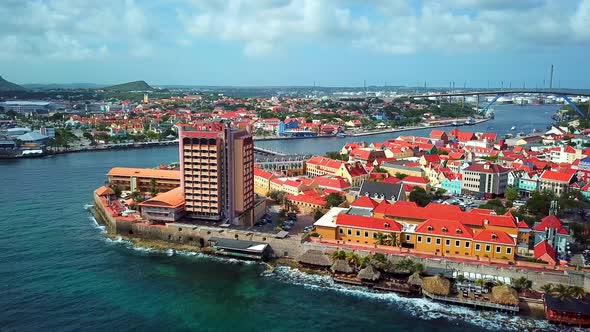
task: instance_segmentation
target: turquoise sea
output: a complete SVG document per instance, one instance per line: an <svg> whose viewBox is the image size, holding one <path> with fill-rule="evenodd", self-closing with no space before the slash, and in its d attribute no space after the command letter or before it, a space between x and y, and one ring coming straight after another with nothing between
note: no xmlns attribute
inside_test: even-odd
<svg viewBox="0 0 590 332"><path fill-rule="evenodd" d="M149 167L177 160L177 148L168 148L69 154L37 159L0 161L0 331L292 331L437 331L528 330L551 327L544 322L434 303L423 299L406 299L393 294L383 294L335 285L328 278L308 275L282 267L270 276L260 264L221 259L190 253L174 255L135 248L124 241L107 239L102 229L83 207L90 202L93 189L102 184L109 169L114 166ZM292 145L282 141L284 150L289 150ZM522 112L512 121L521 121ZM318 146L322 143L316 140L312 145Z"/></svg>

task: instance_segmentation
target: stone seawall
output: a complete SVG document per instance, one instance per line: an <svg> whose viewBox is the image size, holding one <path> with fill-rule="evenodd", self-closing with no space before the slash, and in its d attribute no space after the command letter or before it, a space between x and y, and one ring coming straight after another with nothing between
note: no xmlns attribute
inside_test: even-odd
<svg viewBox="0 0 590 332"><path fill-rule="evenodd" d="M191 246L198 250L204 246L211 237L246 240L266 243L270 245L276 257L296 258L308 250L317 250L329 254L337 249L315 242L303 242L298 238L276 238L272 234L204 226L197 226L190 224L172 223L165 226L153 226L117 219L109 214L102 205L101 201L96 195L94 209L98 220L106 225L109 233L123 236L134 237L143 239L164 241L173 244L179 244ZM509 277L515 279L523 276L533 282L533 288L538 290L546 283L573 285L584 287L585 291L590 291L590 274L579 271L546 271L542 272L513 267L507 268L474 263L464 263L432 258L409 257L414 261L423 263L426 267L437 268L466 272ZM388 259L394 263L406 256L389 254ZM369 255L370 251L360 250L354 250L361 256Z"/></svg>
<svg viewBox="0 0 590 332"><path fill-rule="evenodd" d="M110 215L103 206L101 200L95 196L94 199L94 210L97 218L102 223L106 224L109 233L134 238L163 241L171 243L193 246L197 250L203 247L211 237L245 240L266 243L270 245L276 257L288 257L295 258L302 254L303 247L299 238L275 238L273 234L255 232L239 230L196 225L192 224L172 223L160 226L149 225L118 219Z"/></svg>
<svg viewBox="0 0 590 332"><path fill-rule="evenodd" d="M543 272L512 267L508 268L487 265L474 263L464 263L432 258L423 258L407 256L414 261L422 263L425 267L446 269L463 272L477 273L483 275L491 275L508 277L516 279L524 276L533 282L533 289L539 290L544 285L549 283L556 284L561 284L584 287L587 292L590 291L590 274L580 271L545 271ZM308 250L317 250L329 254L338 249L315 242L307 242L303 244L304 252ZM395 263L406 257L406 256L387 254L389 261ZM360 250L354 250L359 256L363 257L371 253L370 251ZM352 250L343 248L344 252Z"/></svg>

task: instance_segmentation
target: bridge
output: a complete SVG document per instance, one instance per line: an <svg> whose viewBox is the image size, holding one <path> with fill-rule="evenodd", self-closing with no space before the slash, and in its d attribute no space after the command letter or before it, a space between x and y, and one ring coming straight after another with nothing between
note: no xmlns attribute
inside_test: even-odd
<svg viewBox="0 0 590 332"><path fill-rule="evenodd" d="M254 146L254 152L260 154L260 155L273 156L286 156L286 154L281 152L269 149L263 148L256 146Z"/></svg>
<svg viewBox="0 0 590 332"><path fill-rule="evenodd" d="M496 95L486 106L479 111L482 113L486 112L500 97L511 94L523 94L550 95L557 96L562 98L583 118L585 115L569 97L574 96L590 97L590 92L585 91L553 90L522 89L520 90L499 90L477 91L446 92L441 93L423 94L410 95L409 97L412 98L450 97L454 97L477 96L477 104L479 108L479 97L483 95Z"/></svg>

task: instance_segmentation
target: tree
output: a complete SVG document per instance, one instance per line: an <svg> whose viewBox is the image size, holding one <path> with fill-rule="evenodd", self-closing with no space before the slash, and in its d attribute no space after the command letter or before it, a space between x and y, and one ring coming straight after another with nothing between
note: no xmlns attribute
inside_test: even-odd
<svg viewBox="0 0 590 332"><path fill-rule="evenodd" d="M532 285L532 281L527 279L526 277L520 277L514 281L514 288L520 292L524 292L531 289Z"/></svg>
<svg viewBox="0 0 590 332"><path fill-rule="evenodd" d="M484 287L485 283L486 282L482 279L478 279L475 281L475 285L479 287L481 290Z"/></svg>
<svg viewBox="0 0 590 332"><path fill-rule="evenodd" d="M432 199L430 195L422 188L417 186L412 189L412 190L409 195L409 200L416 203L418 205L422 207L426 206L430 203Z"/></svg>
<svg viewBox="0 0 590 332"><path fill-rule="evenodd" d="M314 220L316 221L320 219L324 214L319 210L315 210L314 216Z"/></svg>
<svg viewBox="0 0 590 332"><path fill-rule="evenodd" d="M551 291L553 290L553 284L549 283L547 284L543 284L545 285L541 286L541 290L547 294L552 292Z"/></svg>
<svg viewBox="0 0 590 332"><path fill-rule="evenodd" d="M462 274L458 274L456 278L456 281L460 283L463 283L466 279L464 275Z"/></svg>
<svg viewBox="0 0 590 332"><path fill-rule="evenodd" d="M143 197L142 197L141 193L137 191L133 191L130 195L136 202L141 202Z"/></svg>
<svg viewBox="0 0 590 332"><path fill-rule="evenodd" d="M332 259L335 260L346 259L346 252L342 250L337 250L332 253Z"/></svg>
<svg viewBox="0 0 590 332"><path fill-rule="evenodd" d="M519 194L517 189L514 187L510 187L506 190L505 194L505 198L510 201L513 201L519 198Z"/></svg>
<svg viewBox="0 0 590 332"><path fill-rule="evenodd" d="M572 292L570 291L570 287L568 287L562 284L558 284L551 291L553 295L554 295L561 300L565 300L571 297L572 297Z"/></svg>
<svg viewBox="0 0 590 332"><path fill-rule="evenodd" d="M155 178L152 178L150 181L150 191L151 197L155 197L158 193L157 184L157 182Z"/></svg>
<svg viewBox="0 0 590 332"><path fill-rule="evenodd" d="M337 160L348 161L349 159L348 155L346 154L341 154L340 152L336 151L328 151L330 152L326 152L326 157Z"/></svg>
<svg viewBox="0 0 590 332"><path fill-rule="evenodd" d="M361 261L359 256L353 252L347 252L346 255L346 259L351 266L356 266L354 267L360 266Z"/></svg>
<svg viewBox="0 0 590 332"><path fill-rule="evenodd" d="M490 199L492 200L488 200L485 204L483 204L478 207L485 209L490 209L495 211L497 215L502 215L506 213L507 211L501 200L497 199Z"/></svg>
<svg viewBox="0 0 590 332"><path fill-rule="evenodd" d="M379 245L384 245L387 240L387 236L383 233L379 232L378 234L377 232L376 244Z"/></svg>
<svg viewBox="0 0 590 332"><path fill-rule="evenodd" d="M555 200L555 196L553 192L552 192L546 190L541 192L539 191L534 191L525 206L528 212L537 216L540 217L548 215L550 209L551 201Z"/></svg>
<svg viewBox="0 0 590 332"><path fill-rule="evenodd" d="M401 173L400 172L396 172L395 175L395 177L401 180L402 180L409 175Z"/></svg>
<svg viewBox="0 0 590 332"><path fill-rule="evenodd" d="M329 208L338 206L344 202L344 198L340 194L336 193L331 193L325 198L326 202L326 207Z"/></svg>
<svg viewBox="0 0 590 332"><path fill-rule="evenodd" d="M389 236L389 245L392 246L398 246L398 234L393 232L391 232Z"/></svg>
<svg viewBox="0 0 590 332"><path fill-rule="evenodd" d="M583 287L577 286L571 286L570 288L570 292L571 296L575 298L580 299L584 297L586 293Z"/></svg>
<svg viewBox="0 0 590 332"><path fill-rule="evenodd" d="M436 196L434 197L441 198L447 191L447 190L443 188L437 188L434 195Z"/></svg>
<svg viewBox="0 0 590 332"><path fill-rule="evenodd" d="M121 188L115 185L113 186L111 186L111 188L113 191L116 197L120 197L122 193L122 192Z"/></svg>

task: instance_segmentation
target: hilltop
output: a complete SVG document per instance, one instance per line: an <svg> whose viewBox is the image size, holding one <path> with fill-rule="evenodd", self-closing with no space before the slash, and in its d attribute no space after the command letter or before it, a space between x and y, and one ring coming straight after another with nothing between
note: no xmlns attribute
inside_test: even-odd
<svg viewBox="0 0 590 332"><path fill-rule="evenodd" d="M104 90L109 91L122 91L126 92L131 91L146 91L153 90L153 88L144 81L133 81L135 82L130 82L111 86L105 87Z"/></svg>
<svg viewBox="0 0 590 332"><path fill-rule="evenodd" d="M7 81L0 76L0 91L21 91L26 90L25 88L17 84Z"/></svg>

